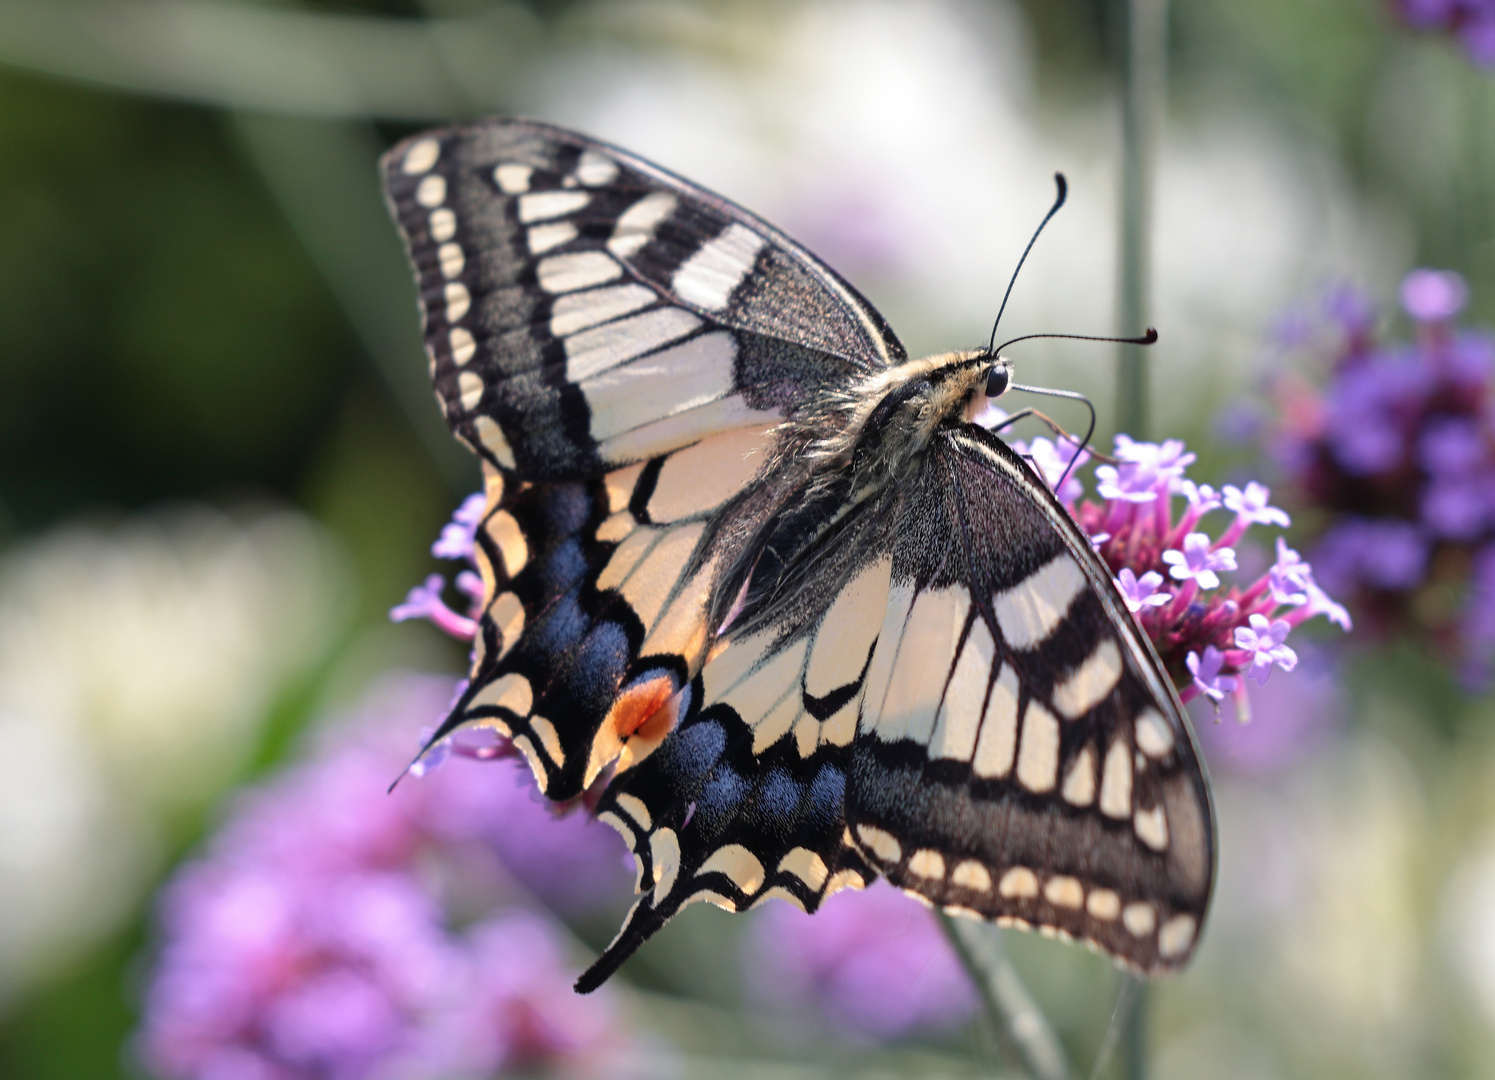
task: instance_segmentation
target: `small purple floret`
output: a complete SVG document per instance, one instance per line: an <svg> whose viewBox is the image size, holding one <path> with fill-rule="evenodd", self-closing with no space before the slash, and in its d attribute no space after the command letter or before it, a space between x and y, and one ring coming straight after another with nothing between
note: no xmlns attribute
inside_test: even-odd
<svg viewBox="0 0 1495 1080"><path fill-rule="evenodd" d="M1304 604L1308 598L1308 590L1312 583L1311 567L1297 552L1287 546L1285 540L1279 536L1276 541L1277 561L1269 570L1270 589L1274 600L1279 604L1296 606Z"/></svg>
<svg viewBox="0 0 1495 1080"><path fill-rule="evenodd" d="M1083 486L1074 473L1089 460L1090 454L1068 443L1059 444L1046 438L1038 437L1027 446L1027 455L1046 483L1063 503L1069 504L1082 496L1084 491ZM1067 470L1068 474L1062 486L1055 487Z"/></svg>
<svg viewBox="0 0 1495 1080"><path fill-rule="evenodd" d="M445 559L469 559L473 553L476 529L481 521L486 505L486 496L481 492L467 497L453 514L451 520L442 530L438 539L433 545L431 551L434 556Z"/></svg>
<svg viewBox="0 0 1495 1080"><path fill-rule="evenodd" d="M1225 654L1213 646L1205 646L1202 657L1199 653L1191 651L1187 656L1185 662L1193 678L1193 686L1213 700L1219 702L1227 694L1235 691L1239 681L1233 676L1221 673L1225 660Z"/></svg>
<svg viewBox="0 0 1495 1080"><path fill-rule="evenodd" d="M1163 552L1161 557L1164 562L1170 565L1170 576L1179 581L1193 581L1202 589L1214 589L1221 585L1217 570L1235 570L1237 566L1234 550L1227 547L1211 550L1211 539L1206 533L1192 532L1184 538L1182 550L1172 549Z"/></svg>
<svg viewBox="0 0 1495 1080"><path fill-rule="evenodd" d="M1208 484L1201 485L1187 479L1181 479L1175 485L1173 490L1184 496L1198 517L1222 506L1221 494Z"/></svg>
<svg viewBox="0 0 1495 1080"><path fill-rule="evenodd" d="M1252 614L1249 619L1250 627L1237 627L1234 632L1234 641L1236 648L1250 652L1248 674L1259 684L1266 684L1274 666L1279 666L1285 671L1291 671L1297 664L1296 653L1284 643L1291 628L1287 620L1270 621L1262 614Z"/></svg>
<svg viewBox="0 0 1495 1080"><path fill-rule="evenodd" d="M1154 608L1168 603L1173 597L1165 591L1159 591L1164 581L1163 576L1155 571L1148 571L1138 578L1130 567L1122 567L1117 576L1117 584L1129 609L1135 613L1145 608Z"/></svg>
<svg viewBox="0 0 1495 1080"><path fill-rule="evenodd" d="M440 574L432 574L420 585L410 590L404 603L390 610L390 620L397 622L418 618L427 618L438 627L452 636L464 640L472 640L478 631L475 620L460 615L448 608L441 598L446 582Z"/></svg>
<svg viewBox="0 0 1495 1080"><path fill-rule="evenodd" d="M1224 507L1237 514L1238 522L1246 525L1259 524L1272 525L1284 528L1290 526L1290 519L1283 510L1269 505L1270 491L1265 485L1252 481L1243 490L1232 485L1225 485L1222 490Z"/></svg>

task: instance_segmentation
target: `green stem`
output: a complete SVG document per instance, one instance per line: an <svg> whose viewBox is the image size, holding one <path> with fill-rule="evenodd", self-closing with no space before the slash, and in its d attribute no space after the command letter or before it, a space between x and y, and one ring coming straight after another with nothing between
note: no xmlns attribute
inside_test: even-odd
<svg viewBox="0 0 1495 1080"><path fill-rule="evenodd" d="M1120 335L1136 335L1147 325L1151 315L1150 285L1152 209L1156 148L1166 104L1167 0L1124 0L1125 46L1123 55L1122 168L1119 306ZM1142 440L1148 437L1150 426L1150 364L1146 348L1122 344L1117 360L1116 428ZM1120 1034L1120 1071L1125 1080L1144 1080L1147 1073L1146 1030L1150 989L1145 982L1136 986Z"/></svg>
<svg viewBox="0 0 1495 1080"><path fill-rule="evenodd" d="M1155 150L1164 105L1167 8L1166 0L1125 0L1125 43L1123 67L1121 224L1119 302L1120 336L1136 335L1146 327L1150 314L1151 209ZM1143 439L1149 427L1149 363L1145 348L1122 344L1118 358L1116 408L1116 428Z"/></svg>
<svg viewBox="0 0 1495 1080"><path fill-rule="evenodd" d="M977 988L1005 1055L1021 1063L1025 1075L1035 1080L1066 1080L1071 1074L1066 1056L1052 1028L1003 950L999 930L984 924L939 913L941 926Z"/></svg>

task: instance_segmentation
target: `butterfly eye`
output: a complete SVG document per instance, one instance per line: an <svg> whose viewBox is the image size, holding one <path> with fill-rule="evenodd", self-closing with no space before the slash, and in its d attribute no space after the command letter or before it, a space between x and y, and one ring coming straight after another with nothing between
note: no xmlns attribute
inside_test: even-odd
<svg viewBox="0 0 1495 1080"><path fill-rule="evenodd" d="M985 393L988 398L997 398L1004 394L1009 387L1011 380L1011 370L1009 364L1004 360L1000 360L990 369L987 379Z"/></svg>

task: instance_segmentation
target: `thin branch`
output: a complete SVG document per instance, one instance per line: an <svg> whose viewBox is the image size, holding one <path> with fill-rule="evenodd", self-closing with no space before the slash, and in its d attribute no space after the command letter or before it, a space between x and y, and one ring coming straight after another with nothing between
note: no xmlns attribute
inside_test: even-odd
<svg viewBox="0 0 1495 1080"><path fill-rule="evenodd" d="M322 13L217 0L0 0L0 64L120 91L237 110L330 118L367 118L414 122L449 119L498 106L524 78L542 28L520 4L500 3L469 17L426 20Z"/></svg>
<svg viewBox="0 0 1495 1080"><path fill-rule="evenodd" d="M1166 109L1167 0L1119 0L1117 5L1124 13L1122 132L1123 156L1122 168L1119 314L1124 335L1151 323L1150 299L1152 208L1157 145ZM1146 351L1134 345L1122 345L1118 354L1116 428L1142 440L1148 437L1150 424L1150 363ZM1145 1080L1147 1069L1146 1023L1149 988L1145 983L1138 986L1121 1031L1121 1068L1126 1080Z"/></svg>
<svg viewBox="0 0 1495 1080"><path fill-rule="evenodd" d="M1119 333L1134 334L1138 327L1151 325L1151 243L1156 149L1164 110L1167 0L1119 0L1126 24L1123 57L1121 229L1120 243ZM1150 364L1147 352L1134 345L1121 345L1118 352L1116 426L1136 438L1146 438L1150 420Z"/></svg>
<svg viewBox="0 0 1495 1080"><path fill-rule="evenodd" d="M941 912L939 918L942 927L960 959L971 976L1004 1049L1021 1062L1026 1074L1034 1080L1068 1080L1072 1073L1063 1049L1047 1020L1003 950L999 930L981 923L953 917Z"/></svg>

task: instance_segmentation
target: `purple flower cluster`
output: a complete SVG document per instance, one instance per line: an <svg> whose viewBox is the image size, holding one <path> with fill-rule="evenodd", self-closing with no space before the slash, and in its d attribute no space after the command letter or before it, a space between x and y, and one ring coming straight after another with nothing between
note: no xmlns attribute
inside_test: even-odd
<svg viewBox="0 0 1495 1080"><path fill-rule="evenodd" d="M1408 26L1420 31L1451 34L1458 37L1470 59L1480 66L1495 67L1495 0L1391 0L1394 10Z"/></svg>
<svg viewBox="0 0 1495 1080"><path fill-rule="evenodd" d="M1400 301L1417 328L1412 344L1388 341L1376 336L1373 306L1341 289L1328 307L1330 370L1322 393L1286 374L1275 385L1282 420L1269 435L1269 445L1308 502L1328 513L1328 524L1314 552L1314 563L1325 586L1351 597L1372 627L1384 631L1412 626L1444 654L1455 657L1470 684L1488 683L1495 652L1495 618L1489 614L1495 593L1495 423L1491 394L1495 368L1495 335L1457 329L1454 323L1468 296L1459 274L1423 269L1409 274L1402 284ZM1315 340L1298 341L1313 350Z"/></svg>
<svg viewBox="0 0 1495 1080"><path fill-rule="evenodd" d="M1214 489L1186 478L1185 472L1195 459L1182 442L1144 443L1118 434L1112 463L1098 465L1094 471L1099 502L1082 500L1083 486L1074 473L1089 460L1089 453L1042 438L1014 444L1052 488L1091 538L1099 555L1111 569L1126 603L1155 645L1184 702L1202 694L1217 702L1230 693L1244 694L1245 677L1264 685L1275 668L1291 671L1298 659L1286 640L1292 628L1321 613L1348 630L1350 616L1316 583L1311 566L1277 537L1275 562L1247 586L1227 584L1224 576L1238 571L1237 547L1253 526L1287 527L1288 515L1270 504L1270 491L1258 483ZM1220 510L1233 516L1217 537L1202 529L1203 518ZM1175 519L1175 500L1183 502Z"/></svg>
<svg viewBox="0 0 1495 1080"><path fill-rule="evenodd" d="M411 719L433 713L450 690L444 680L410 676L389 680L328 750L242 798L203 856L184 867L162 893L159 910L161 949L147 992L137 1050L148 1071L166 1080L269 1080L474 1077L590 1061L624 1045L607 996L576 997L570 987L575 976L556 922L522 899L529 894L598 898L600 884L615 899L628 890L614 833L580 815L561 819L529 797L517 762L445 770L440 784L407 781L385 794L406 755ZM487 892L507 879L512 905L459 927L450 909L464 892Z"/></svg>
<svg viewBox="0 0 1495 1080"><path fill-rule="evenodd" d="M768 905L755 919L743 946L750 995L767 1009L804 1028L806 1017L823 1017L842 1034L853 1039L894 1039L917 1031L955 1027L967 1021L978 1009L975 991L929 909L913 903L891 887L878 882L865 891L837 893L812 917L787 904Z"/></svg>

